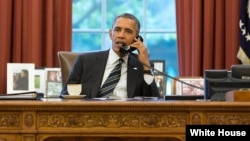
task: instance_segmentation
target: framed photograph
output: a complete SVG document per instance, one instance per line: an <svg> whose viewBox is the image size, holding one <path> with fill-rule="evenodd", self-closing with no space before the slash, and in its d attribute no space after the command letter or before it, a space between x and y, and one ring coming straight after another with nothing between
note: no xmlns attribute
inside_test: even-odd
<svg viewBox="0 0 250 141"><path fill-rule="evenodd" d="M31 63L7 63L7 94L23 93L28 92L35 91L34 80L34 78L35 64Z"/></svg>
<svg viewBox="0 0 250 141"><path fill-rule="evenodd" d="M165 73L165 60L152 60L152 61L154 64L154 69L155 81L161 96L162 97L164 97L166 94L166 79L165 75L162 74Z"/></svg>
<svg viewBox="0 0 250 141"><path fill-rule="evenodd" d="M35 68L35 91L41 93L45 94L46 90L46 84L45 69L43 68Z"/></svg>
<svg viewBox="0 0 250 141"><path fill-rule="evenodd" d="M152 60L152 61L154 65L154 74L160 75L162 71L163 72L165 73L165 60Z"/></svg>
<svg viewBox="0 0 250 141"><path fill-rule="evenodd" d="M62 89L62 82L61 69L59 68L45 68L45 72L46 76L45 75L46 81L46 92L44 96L47 97L59 97L60 95L60 93Z"/></svg>
<svg viewBox="0 0 250 141"><path fill-rule="evenodd" d="M196 95L203 96L204 94L204 79L202 78L179 78L180 81L181 81L183 82L176 81L175 80L176 86L176 95L189 95L198 96Z"/></svg>

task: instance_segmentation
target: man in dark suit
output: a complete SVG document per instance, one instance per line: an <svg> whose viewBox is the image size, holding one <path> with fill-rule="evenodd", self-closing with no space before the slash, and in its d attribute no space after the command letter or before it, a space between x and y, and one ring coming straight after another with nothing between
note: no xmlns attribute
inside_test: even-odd
<svg viewBox="0 0 250 141"><path fill-rule="evenodd" d="M152 70L152 66L150 62L147 47L137 38L139 34L140 28L140 24L137 18L131 14L125 13L115 18L112 27L109 32L110 38L112 42L112 47L108 50L93 52L84 53L78 56L72 69L65 85L62 90L61 95L68 94L67 89L67 84L82 84L82 90L81 94L86 96L88 98L93 98L98 97L101 88L104 82L116 64L118 59L122 57L123 61L121 71L121 76L115 88L111 94L105 96L105 97L126 98L132 98L137 96L158 97L160 96L158 89L154 80L154 75ZM133 52L125 53L120 51L121 46L125 45L133 46L138 52L138 54L132 53Z"/></svg>

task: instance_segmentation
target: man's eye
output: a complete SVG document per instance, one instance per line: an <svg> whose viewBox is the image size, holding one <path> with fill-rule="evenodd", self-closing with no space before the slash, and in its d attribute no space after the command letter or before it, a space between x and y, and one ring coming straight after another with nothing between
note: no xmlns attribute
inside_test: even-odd
<svg viewBox="0 0 250 141"><path fill-rule="evenodd" d="M119 28L115 28L114 31L120 31L120 29Z"/></svg>
<svg viewBox="0 0 250 141"><path fill-rule="evenodd" d="M134 33L130 30L126 30L126 32L132 34L130 33Z"/></svg>

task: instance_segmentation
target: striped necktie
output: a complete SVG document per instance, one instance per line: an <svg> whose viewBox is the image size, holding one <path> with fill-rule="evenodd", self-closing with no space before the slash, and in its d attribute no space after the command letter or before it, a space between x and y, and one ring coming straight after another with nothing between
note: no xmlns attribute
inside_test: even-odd
<svg viewBox="0 0 250 141"><path fill-rule="evenodd" d="M122 60L120 57L119 62L113 69L107 78L102 86L102 88L100 90L98 95L96 96L99 97L104 97L108 96L113 93L113 91L117 84L120 79L121 73L121 68L123 61L124 63L123 58Z"/></svg>

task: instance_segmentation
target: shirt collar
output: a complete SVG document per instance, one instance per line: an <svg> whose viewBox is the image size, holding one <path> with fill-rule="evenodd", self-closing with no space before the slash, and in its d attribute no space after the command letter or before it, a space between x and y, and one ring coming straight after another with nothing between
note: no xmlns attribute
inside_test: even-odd
<svg viewBox="0 0 250 141"><path fill-rule="evenodd" d="M117 61L120 57L114 52L112 48L110 48L108 59L108 63L107 61L108 64L113 64L117 62ZM125 64L127 64L128 59L128 55L125 56L121 58L123 59Z"/></svg>

